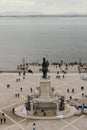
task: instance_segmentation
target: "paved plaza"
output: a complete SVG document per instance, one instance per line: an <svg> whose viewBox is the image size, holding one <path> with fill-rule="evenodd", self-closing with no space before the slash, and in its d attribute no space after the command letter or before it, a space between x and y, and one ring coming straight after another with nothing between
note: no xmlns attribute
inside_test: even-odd
<svg viewBox="0 0 87 130"><path fill-rule="evenodd" d="M40 85L41 76L42 74L38 72L37 74L36 72L32 74L28 73L26 75L24 80L22 74L20 77L18 73L0 73L0 118L3 118L2 115L3 112L6 119L6 124L3 120L1 125L1 120L0 123L0 130L32 130L32 126L34 122L36 125L36 130L87 130L87 115L81 114L83 115L77 116L73 116L69 118L57 120L34 120L22 118L16 115L12 112L12 109L26 102L27 96L31 94L31 88L33 89L33 93L34 93L37 86L41 86ZM48 74L50 77L51 82L51 86L58 90L58 93L63 95L66 97L66 101L68 101L70 98L71 95L72 97L71 103L74 104L76 99L80 99L79 100L75 102L80 105L84 104L87 105L87 100L85 96L84 95L87 95L87 82L86 80L82 80L80 75L78 72L76 66L73 71L73 69L71 69L71 72L68 72L63 79L63 73L60 74L60 79L56 78L57 73L56 72L56 68L54 68L55 72L49 73ZM84 90L81 90L81 87L84 86ZM72 89L74 88L74 93L72 93ZM20 79L20 81L17 81L17 79ZM69 92L67 92L67 89L69 89ZM82 93L84 93L84 94L82 97ZM10 85L8 88L7 85ZM35 67L34 69L36 69ZM22 91L21 89L22 87Z"/></svg>

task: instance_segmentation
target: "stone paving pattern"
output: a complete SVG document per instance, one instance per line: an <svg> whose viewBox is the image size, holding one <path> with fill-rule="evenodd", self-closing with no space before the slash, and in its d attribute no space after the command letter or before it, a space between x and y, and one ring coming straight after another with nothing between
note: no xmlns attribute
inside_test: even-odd
<svg viewBox="0 0 87 130"><path fill-rule="evenodd" d="M26 102L26 97L31 93L30 89L32 86L34 92L36 87L40 85L41 73L26 74L25 78L24 80L22 75L20 76L16 73L0 73L0 118L2 117L2 113L4 112L6 120L6 123L0 123L0 130L32 130L32 125L35 121L36 125L36 130L87 130L87 115L75 116L66 119L54 120L33 120L22 118L19 117L12 113L12 109L15 107L20 105ZM56 72L57 68L55 66L50 69L52 70L55 70L55 72L53 71L51 74L51 72L48 74L51 78L51 86L58 90L59 94L63 94L66 98L66 100L69 100L70 96L75 99L76 98L80 99L81 101L78 103L81 104L85 103L87 106L86 97L82 97L82 93L87 94L87 81L81 79L80 75L76 66L72 68L73 67L69 68L69 71L72 72L77 72L75 73L69 73L69 72L66 74L64 80L62 77L63 74L60 74L60 79L57 79L56 76L57 75ZM19 93L20 94L19 98L14 95ZM20 77L20 82L16 82L16 79L19 79ZM66 90L69 88L70 92L68 94ZM73 94L72 91L73 87L75 90L75 92ZM7 88L7 84L10 84L10 88ZM81 90L81 86L84 86L84 90ZM22 93L20 90L21 86L23 88ZM84 100L85 98L85 102L83 102ZM74 102L74 100L71 101ZM36 71L36 68L35 69ZM39 71L39 68L38 69Z"/></svg>

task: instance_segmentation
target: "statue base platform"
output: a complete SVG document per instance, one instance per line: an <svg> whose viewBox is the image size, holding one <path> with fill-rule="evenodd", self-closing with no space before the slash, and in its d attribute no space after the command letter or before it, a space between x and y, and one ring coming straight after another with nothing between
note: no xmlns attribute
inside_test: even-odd
<svg viewBox="0 0 87 130"><path fill-rule="evenodd" d="M47 112L46 116L40 114L43 112L39 111L38 112L40 113L36 113L34 116L34 112L32 115L30 111L26 112L28 113L23 113L24 105L21 105L15 108L15 114L20 117L24 118L33 119L40 119L41 120L46 119L44 120L48 119L46 120L60 119L68 118L74 116L74 114L75 114L77 110L76 111L75 107L67 105L67 109L64 111L59 112L55 115L52 115L49 110L48 112L47 110L48 114Z"/></svg>

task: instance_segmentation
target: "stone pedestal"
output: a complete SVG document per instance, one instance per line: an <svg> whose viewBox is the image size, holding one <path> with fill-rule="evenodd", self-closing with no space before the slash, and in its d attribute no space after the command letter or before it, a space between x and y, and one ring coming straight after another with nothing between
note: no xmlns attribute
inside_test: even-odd
<svg viewBox="0 0 87 130"><path fill-rule="evenodd" d="M43 98L43 96L47 97L51 97L52 95L51 83L50 80L44 80L44 79L40 81L40 96L42 96Z"/></svg>

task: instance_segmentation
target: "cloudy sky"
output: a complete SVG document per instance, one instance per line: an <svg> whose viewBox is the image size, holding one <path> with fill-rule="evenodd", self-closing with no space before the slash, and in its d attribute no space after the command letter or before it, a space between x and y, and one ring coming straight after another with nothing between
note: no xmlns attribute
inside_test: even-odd
<svg viewBox="0 0 87 130"><path fill-rule="evenodd" d="M1 14L6 13L24 13L28 14L26 13L33 14L87 14L87 0L0 0L0 12Z"/></svg>

